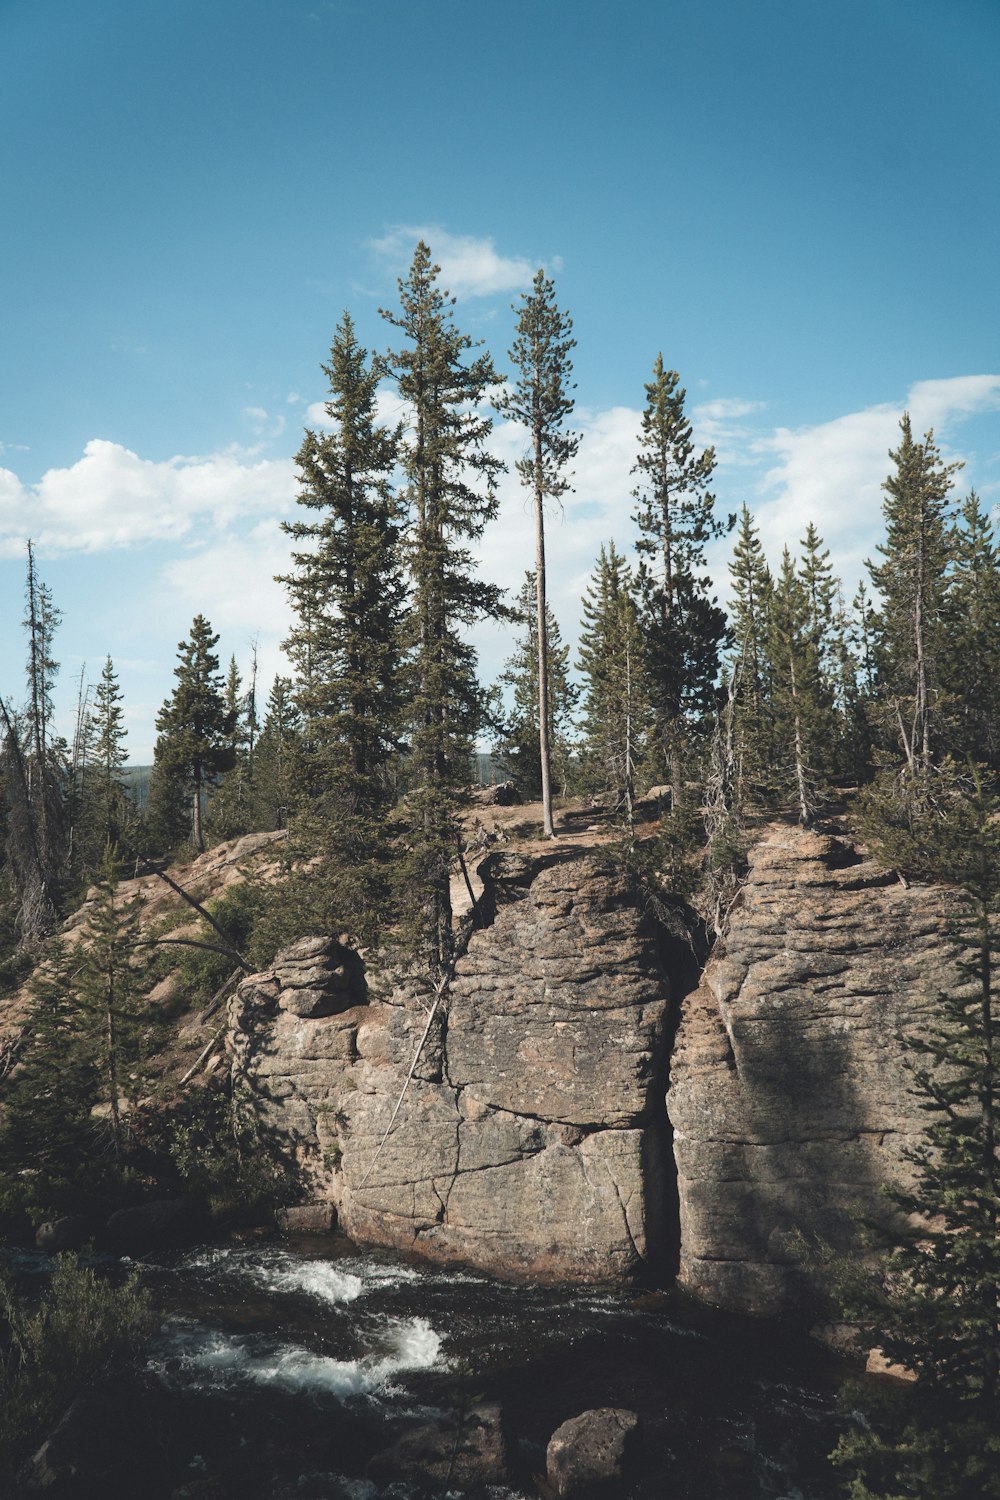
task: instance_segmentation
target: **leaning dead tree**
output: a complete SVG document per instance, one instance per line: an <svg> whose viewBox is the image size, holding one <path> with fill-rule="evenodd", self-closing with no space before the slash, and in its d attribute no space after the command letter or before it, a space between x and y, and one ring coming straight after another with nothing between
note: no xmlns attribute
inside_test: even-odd
<svg viewBox="0 0 1000 1500"><path fill-rule="evenodd" d="M61 813L58 791L43 768L34 767L26 753L17 716L0 699L0 730L3 736L0 751L0 774L6 822L5 853L7 867L17 905L16 922L22 948L35 949L52 928L55 913L58 872L52 857L52 829L58 824Z"/></svg>

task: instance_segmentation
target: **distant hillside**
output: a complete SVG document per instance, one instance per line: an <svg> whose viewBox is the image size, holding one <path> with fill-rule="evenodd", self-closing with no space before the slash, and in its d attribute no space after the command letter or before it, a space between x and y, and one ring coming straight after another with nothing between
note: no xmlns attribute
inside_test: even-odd
<svg viewBox="0 0 1000 1500"><path fill-rule="evenodd" d="M149 780L153 768L150 764L140 766L125 766L122 773L128 794L139 807L144 806L147 798Z"/></svg>

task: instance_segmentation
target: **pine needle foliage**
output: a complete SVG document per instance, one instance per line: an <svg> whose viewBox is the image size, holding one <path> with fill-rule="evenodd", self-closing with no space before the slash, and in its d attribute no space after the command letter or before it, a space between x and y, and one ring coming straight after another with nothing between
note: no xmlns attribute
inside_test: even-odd
<svg viewBox="0 0 1000 1500"><path fill-rule="evenodd" d="M382 314L402 336L402 346L387 355L387 365L409 418L399 453L409 517L406 552L412 595L408 624L409 802L408 889L417 895L417 941L433 975L447 971L453 948L449 879L458 839L455 813L459 788L468 780L472 741L483 719L483 695L476 680L475 655L465 631L480 619L505 617L501 590L478 577L470 545L478 540L497 511L496 479L504 464L486 449L492 421L481 413L483 403L499 381L488 353L475 354L473 340L454 325L454 298L441 289L428 246L419 242L407 277L399 282L400 308Z"/></svg>
<svg viewBox="0 0 1000 1500"><path fill-rule="evenodd" d="M496 406L503 415L528 429L530 451L516 462L516 470L533 497L536 549L534 576L535 592L535 644L538 661L535 675L538 703L535 718L539 739L538 764L545 836L554 837L551 781L552 739L552 711L549 705L553 668L549 660L548 615L546 601L545 523L544 506L546 498L557 499L571 488L565 470L579 450L580 435L564 426L573 409L570 354L575 345L570 317L556 305L554 283L540 268L535 275L531 291L522 295L515 340L509 355L517 373L515 381L502 392Z"/></svg>
<svg viewBox="0 0 1000 1500"><path fill-rule="evenodd" d="M697 451L678 373L664 368L662 355L658 353L646 394L637 459L632 472L641 478L633 494L639 505L635 517L640 533L635 547L641 559L638 577L646 651L648 685L675 807L684 800L684 745L691 734L707 731L713 707L720 648L727 636L726 617L711 594L704 569L706 545L732 528L735 516L724 521L715 515L715 498L710 487L717 460L712 447Z"/></svg>
<svg viewBox="0 0 1000 1500"><path fill-rule="evenodd" d="M108 846L78 944L56 941L34 978L27 1042L5 1089L0 1136L0 1155L6 1166L5 1194L8 1207L25 1207L43 1215L74 1210L103 1195L114 1196L128 1176L131 1141L130 1119L144 1086L149 1026L143 982L148 950L140 941L140 899L121 894L115 850Z"/></svg>
<svg viewBox="0 0 1000 1500"><path fill-rule="evenodd" d="M953 476L962 465L944 463L930 431L920 442L914 438L908 412L902 417L900 445L889 453L895 467L883 484L886 539L877 549L884 561L867 565L882 601L878 621L877 656L880 693L886 708L887 735L897 736L911 772L930 763L936 735L935 722L942 667L942 635L950 554L949 535Z"/></svg>
<svg viewBox="0 0 1000 1500"><path fill-rule="evenodd" d="M204 851L203 804L213 780L233 765L232 724L227 712L216 647L219 639L206 618L199 613L193 620L189 639L178 644L178 664L173 671L177 684L171 697L163 704L155 720L158 736L154 751L154 780L159 778L168 795L178 786L184 786L189 805L191 838L195 850ZM151 784L150 803L154 805L154 789Z"/></svg>

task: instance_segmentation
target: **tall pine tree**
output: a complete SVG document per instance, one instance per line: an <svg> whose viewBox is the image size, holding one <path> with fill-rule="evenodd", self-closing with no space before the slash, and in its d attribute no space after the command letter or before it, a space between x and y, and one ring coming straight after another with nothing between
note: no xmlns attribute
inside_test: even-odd
<svg viewBox="0 0 1000 1500"><path fill-rule="evenodd" d="M538 704L536 716L539 738L539 761L544 834L554 838L551 783L552 713L549 702L552 687L546 602L544 499L557 499L571 488L565 470L579 449L580 436L564 426L573 409L570 353L575 345L570 317L556 306L553 281L537 270L530 294L523 294L511 359L518 373L513 387L505 391L496 405L504 415L527 428L531 445L528 455L516 461L516 471L533 496L535 523L535 642L538 658L536 677Z"/></svg>
<svg viewBox="0 0 1000 1500"><path fill-rule="evenodd" d="M702 728L712 705L719 664L719 649L726 636L726 617L711 595L704 570L706 545L732 528L734 517L723 523L714 513L715 498L710 488L716 462L714 448L697 451L690 421L685 412L686 391L680 386L678 372L666 370L658 353L646 391L638 457L633 472L642 476L634 494L640 505L635 517L640 533L636 546L642 560L638 582L643 603L642 620L648 655L648 679L675 807L684 802L684 745L690 727Z"/></svg>
<svg viewBox="0 0 1000 1500"><path fill-rule="evenodd" d="M286 648L299 673L298 701L306 726L306 753L301 764L312 805L343 860L368 862L385 843L384 818L393 794L392 766L401 732L401 668L405 586L402 574L402 510L391 482L400 435L378 421L377 401L380 366L357 341L351 316L345 312L336 330L327 364L329 432L306 431L298 454L301 518L283 525L296 544L293 572L284 579L296 617Z"/></svg>
<svg viewBox="0 0 1000 1500"><path fill-rule="evenodd" d="M406 342L387 359L411 419L401 453L410 517L408 559L412 590L410 635L412 803L411 867L420 902L421 945L433 976L444 979L453 954L450 873L457 842L457 787L467 780L472 738L482 722L482 697L476 678L474 652L464 632L479 619L504 614L500 590L478 578L468 544L478 539L497 510L495 483L503 463L485 448L493 424L481 414L481 405L498 381L488 353L473 355L473 341L454 326L454 299L440 289L428 246L419 242L407 279L400 281L400 310L383 314Z"/></svg>
<svg viewBox="0 0 1000 1500"><path fill-rule="evenodd" d="M771 691L768 634L772 580L752 516L745 504L741 510L737 538L729 570L732 582L732 622L734 642L730 673L734 699L733 752L735 757L734 794L738 808L743 808L751 798L769 788L773 746L770 698Z"/></svg>
<svg viewBox="0 0 1000 1500"><path fill-rule="evenodd" d="M952 560L947 601L947 622L941 649L943 667L942 678L947 687L944 706L948 749L958 758L968 758L988 764L994 771L1000 770L1000 557L991 520L974 491L963 502L951 539Z"/></svg>
<svg viewBox="0 0 1000 1500"><path fill-rule="evenodd" d="M650 708L645 676L645 660L634 581L628 564L612 543L602 547L592 580L584 596L578 665L584 679L582 706L583 724L584 779L594 791L610 795L615 816L621 821L628 841L633 841L636 771L647 747L650 722Z"/></svg>
<svg viewBox="0 0 1000 1500"><path fill-rule="evenodd" d="M949 526L953 476L961 464L944 464L930 432L919 442L914 439L908 412L901 420L901 439L898 448L889 452L896 468L883 483L886 541L878 549L885 561L867 565L881 597L877 653L880 689L888 715L912 773L930 763L934 747L934 720L941 673L942 625L950 551Z"/></svg>
<svg viewBox="0 0 1000 1500"><path fill-rule="evenodd" d="M218 656L214 653L219 639L204 616L196 615L189 639L178 644L179 661L174 673L177 683L172 696L162 705L156 720L158 736L154 750L154 779L158 776L165 788L183 788L189 801L191 840L198 851L204 850L203 802L214 778L231 767L234 756L230 742L232 727L227 716ZM150 788L150 803L154 802L154 788Z"/></svg>

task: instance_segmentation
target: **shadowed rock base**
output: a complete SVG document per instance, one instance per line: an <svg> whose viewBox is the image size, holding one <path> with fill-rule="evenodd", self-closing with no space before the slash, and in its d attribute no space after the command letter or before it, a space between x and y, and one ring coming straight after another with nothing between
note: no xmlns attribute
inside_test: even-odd
<svg viewBox="0 0 1000 1500"><path fill-rule="evenodd" d="M893 1214L882 1186L907 1181L912 1170L906 1156L927 1124L907 1071L906 1036L924 1025L940 993L958 982L945 911L949 896L939 888L905 888L892 873L864 860L841 839L774 824L754 847L744 896L696 991L684 1000L666 1105L673 1126L681 1222L681 1281L701 1298L732 1309L772 1315L808 1309L807 1285L788 1242L794 1231L820 1236L840 1250L856 1245L859 1228Z"/></svg>

